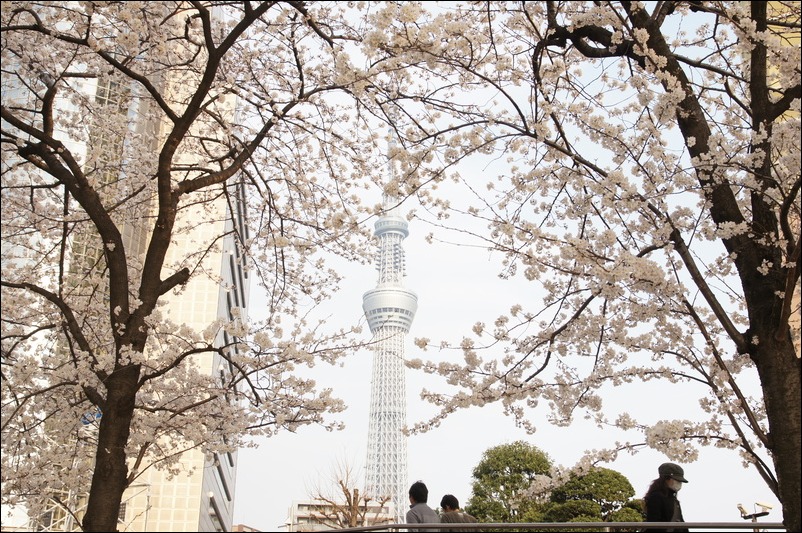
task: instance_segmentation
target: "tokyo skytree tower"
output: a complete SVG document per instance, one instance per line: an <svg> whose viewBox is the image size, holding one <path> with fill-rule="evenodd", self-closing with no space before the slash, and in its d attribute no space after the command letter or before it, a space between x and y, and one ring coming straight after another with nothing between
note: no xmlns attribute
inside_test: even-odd
<svg viewBox="0 0 802 533"><path fill-rule="evenodd" d="M408 223L400 214L398 197L386 193L383 198L383 212L374 225L374 234L379 242L376 260L378 279L376 288L366 292L363 297L363 309L373 335L374 347L366 469L366 491L375 499L389 497L394 506L397 523L403 523L409 503L407 477L407 448L406 437L402 431L406 423L406 400L404 367L404 343L417 309L417 297L415 293L404 288L402 283L405 276L405 260L402 242L408 235ZM389 177L392 182L394 175L392 162L388 156Z"/></svg>

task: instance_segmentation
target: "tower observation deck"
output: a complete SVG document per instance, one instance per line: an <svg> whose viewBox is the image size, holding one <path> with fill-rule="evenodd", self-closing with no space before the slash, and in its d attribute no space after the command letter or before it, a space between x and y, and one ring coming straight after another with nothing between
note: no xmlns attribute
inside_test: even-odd
<svg viewBox="0 0 802 533"><path fill-rule="evenodd" d="M393 504L397 523L403 523L408 505L407 460L406 436L402 433L406 423L406 400L404 368L404 343L417 309L417 297L415 293L404 288L405 260L402 242L408 235L408 222L399 214L398 199L386 194L383 199L383 213L374 224L374 234L379 242L375 261L379 279L376 288L366 292L363 297L363 309L373 336L373 363L369 417L368 448L366 467L366 492L377 499L389 497ZM392 161L388 161L390 179L393 177Z"/></svg>

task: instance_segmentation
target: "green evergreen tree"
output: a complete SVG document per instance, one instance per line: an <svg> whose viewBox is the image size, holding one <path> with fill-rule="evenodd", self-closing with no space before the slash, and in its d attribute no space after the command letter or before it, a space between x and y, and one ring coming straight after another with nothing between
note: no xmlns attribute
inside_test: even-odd
<svg viewBox="0 0 802 533"><path fill-rule="evenodd" d="M532 519L539 516L538 507L540 503L522 497L523 493L527 490L537 475L549 475L552 463L548 455L536 447L522 441L517 441L490 448L484 452L482 459L473 471L472 496L466 506L466 511L482 522L508 522L537 521Z"/></svg>
<svg viewBox="0 0 802 533"><path fill-rule="evenodd" d="M552 491L551 504L544 509L543 520L555 522L630 522L643 521L643 515L640 510L641 500L632 500L635 491L628 479L619 472L606 468L595 468L583 475L572 476L566 483Z"/></svg>

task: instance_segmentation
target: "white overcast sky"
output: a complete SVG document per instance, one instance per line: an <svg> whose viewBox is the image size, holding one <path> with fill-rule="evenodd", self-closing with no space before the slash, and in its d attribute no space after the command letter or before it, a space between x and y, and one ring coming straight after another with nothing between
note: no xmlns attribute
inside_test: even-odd
<svg viewBox="0 0 802 533"><path fill-rule="evenodd" d="M366 458L372 353L364 351L352 355L344 368L315 367L321 386L334 386L336 395L344 399L350 408L339 416L348 426L341 432L328 432L316 427L259 441L260 448L240 450L233 521L271 532L283 525L293 500L309 499L315 486L331 486L336 465L345 461L362 477ZM456 343L479 320L489 323L514 302L527 298L522 292L534 287L498 280L497 259L478 249L426 243L424 237L431 229L423 222L413 220L404 246L407 259L406 287L418 293L419 308L406 344L406 358L438 359L438 350L421 353L412 338L449 339ZM521 439L548 453L554 465L573 466L586 450L610 447L617 439L616 433L579 420L571 428L556 428L546 423L544 409L536 434L528 435L500 412L499 406L461 411L427 434L408 437L408 481L423 480L429 488L429 504L435 509L444 493L453 493L463 506L471 496L471 472L488 448ZM689 482L679 494L686 521L741 521L736 505L740 502L752 513L757 501L775 506L766 520L778 523L782 518L778 502L755 471L743 467L735 451L704 448L698 461L683 465ZM653 419L692 419L699 410L695 395L683 394L684 386L661 387L653 382L631 389L614 391L603 398L613 406L637 406L637 413L653 413ZM372 266L351 266L341 293L332 304L337 313L331 320L356 321L362 317L362 294L376 285L376 274ZM603 466L619 471L629 479L640 498L657 474L657 466L668 459L660 453L646 451ZM419 398L420 388L438 383L437 379L408 369L406 375L408 425L425 419L434 411ZM256 294L251 301L252 315L259 300Z"/></svg>

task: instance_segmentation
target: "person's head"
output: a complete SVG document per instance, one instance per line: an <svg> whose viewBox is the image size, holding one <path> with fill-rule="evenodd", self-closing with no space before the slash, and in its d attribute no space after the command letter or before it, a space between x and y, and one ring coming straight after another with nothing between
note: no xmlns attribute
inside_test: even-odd
<svg viewBox="0 0 802 533"><path fill-rule="evenodd" d="M684 476L684 471L679 465L672 463L664 463L659 466L658 471L661 479L663 479L667 487L676 492L677 492L682 488L682 484L689 482Z"/></svg>
<svg viewBox="0 0 802 533"><path fill-rule="evenodd" d="M409 490L409 496L413 503L427 503L428 499L428 490L425 484L421 481L417 481L412 484Z"/></svg>
<svg viewBox="0 0 802 533"><path fill-rule="evenodd" d="M454 511L459 509L459 504L458 499L454 496L450 494L447 494L442 497L440 504L440 507L445 511Z"/></svg>

